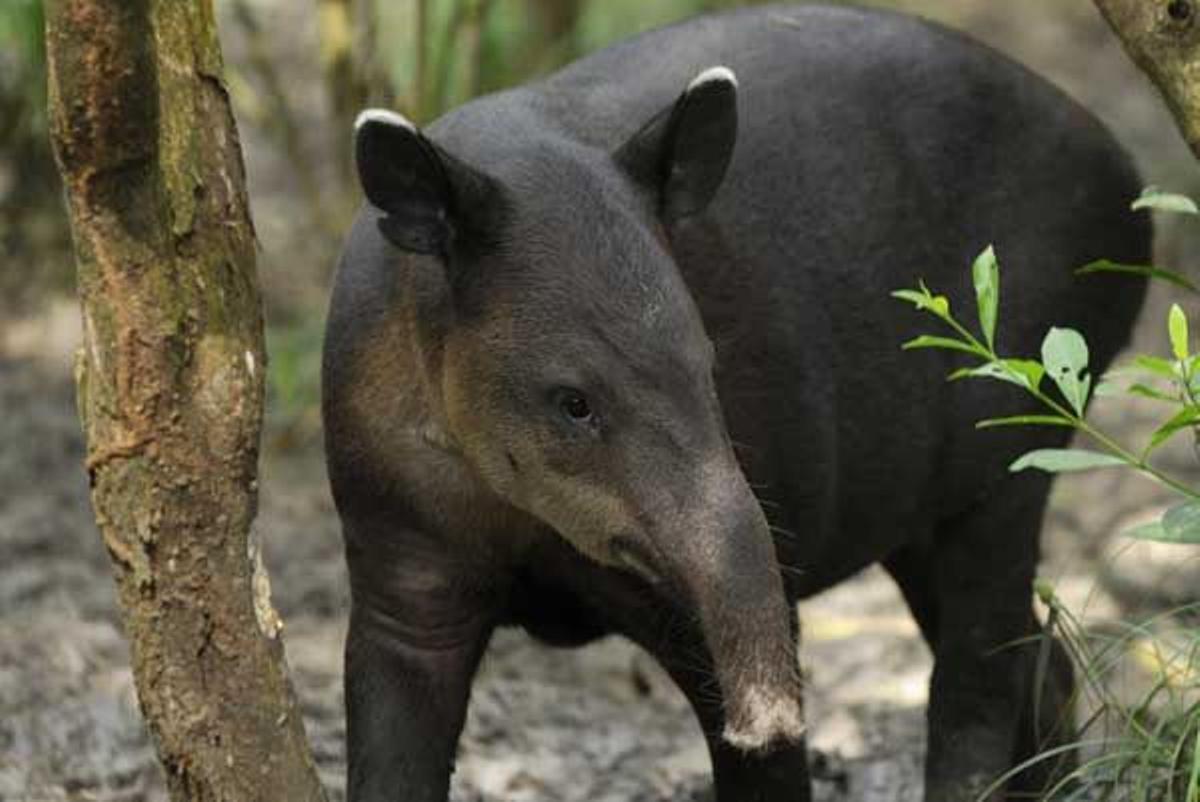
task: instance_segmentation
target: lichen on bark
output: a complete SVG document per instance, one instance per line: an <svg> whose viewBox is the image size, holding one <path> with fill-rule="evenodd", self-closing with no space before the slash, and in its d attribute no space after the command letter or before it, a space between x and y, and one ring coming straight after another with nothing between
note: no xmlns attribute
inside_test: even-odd
<svg viewBox="0 0 1200 802"><path fill-rule="evenodd" d="M324 800L284 663L278 624L255 543L248 539L257 504L257 464L264 389L262 316L255 269L255 244L245 192L240 148L221 74L221 58L211 0L57 0L46 7L52 138L67 194L77 259L85 338L77 363L79 410L88 445L87 462L96 521L113 561L140 702L176 800Z"/></svg>

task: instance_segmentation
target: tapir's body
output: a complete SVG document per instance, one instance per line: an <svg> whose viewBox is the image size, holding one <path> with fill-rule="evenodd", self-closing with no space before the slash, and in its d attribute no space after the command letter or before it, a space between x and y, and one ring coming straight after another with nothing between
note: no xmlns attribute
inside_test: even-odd
<svg viewBox="0 0 1200 802"><path fill-rule="evenodd" d="M344 252L330 316L324 379L329 471L346 531L354 599L347 663L352 800L442 800L471 675L493 625L517 624L554 643L575 644L614 630L639 641L671 670L709 730L720 799L807 800L802 747L719 739L723 711L706 684L714 668L695 655L720 651L671 581L614 567L587 534L564 533L583 512L558 518L469 459L473 435L453 432L472 402L487 417L489 400L464 398L438 377L489 360L489 348L464 353L438 345L448 329L486 318L489 342L548 329L605 342L610 381L653 387L660 421L687 417L697 406L673 389L691 381L690 367L637 350L636 330L669 349L675 317L629 252L660 247L672 258L715 350L715 387L732 448L770 523L787 600L808 596L879 560L895 575L935 654L927 799L966 800L1032 749L1028 654L995 648L1035 632L1029 597L1047 478L1006 470L1019 452L1065 441L1059 429L975 430L975 420L1034 409L1018 389L996 383L944 380L964 360L939 352L902 352L899 345L931 324L888 294L924 278L964 320L975 320L969 264L991 242L1003 265L998 351L1035 357L1048 326L1071 326L1086 333L1096 374L1125 342L1143 293L1136 280L1074 277L1072 270L1096 258L1147 263L1150 227L1127 210L1139 182L1122 150L1086 112L1034 75L964 38L905 17L842 8L778 6L704 18L631 39L572 65L544 81L468 103L430 126L427 139L520 199L496 238L507 265L563 263L563 284L541 277L525 289L520 271L439 269L428 248L389 242L374 204L362 212ZM611 245L630 219L648 215L609 175L611 156L713 63L737 75L737 136L723 181L703 210L635 227L647 240L632 251ZM612 460L640 486L662 485L675 522L712 493L671 493L669 480L681 468L623 456ZM716 453L710 432L662 434L678 454ZM633 550L640 563L671 558L662 542ZM631 300L606 308L615 286ZM510 449L506 456L516 476L523 460ZM1068 679L1046 695L1061 701ZM618 509L607 496L591 508Z"/></svg>

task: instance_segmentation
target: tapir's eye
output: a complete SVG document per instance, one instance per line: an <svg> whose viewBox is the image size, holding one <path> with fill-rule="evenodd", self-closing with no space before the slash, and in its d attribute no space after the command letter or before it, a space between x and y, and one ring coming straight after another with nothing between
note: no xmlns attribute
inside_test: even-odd
<svg viewBox="0 0 1200 802"><path fill-rule="evenodd" d="M581 423L591 423L594 418L594 413L586 397L578 390L565 389L559 393L558 404L559 408L566 417L574 422Z"/></svg>

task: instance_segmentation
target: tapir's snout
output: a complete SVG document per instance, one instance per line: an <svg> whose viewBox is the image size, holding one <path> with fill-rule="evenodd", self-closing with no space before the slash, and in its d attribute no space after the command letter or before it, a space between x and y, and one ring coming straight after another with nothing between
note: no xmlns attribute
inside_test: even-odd
<svg viewBox="0 0 1200 802"><path fill-rule="evenodd" d="M794 611L786 599L777 558L765 516L731 455L704 467L691 503L675 518L670 532L659 532L653 548L618 546L628 559L646 565L632 568L642 574L665 574L684 594L697 614L724 699L725 740L735 747L749 751L765 750L781 742L798 742L805 730L795 634Z"/></svg>

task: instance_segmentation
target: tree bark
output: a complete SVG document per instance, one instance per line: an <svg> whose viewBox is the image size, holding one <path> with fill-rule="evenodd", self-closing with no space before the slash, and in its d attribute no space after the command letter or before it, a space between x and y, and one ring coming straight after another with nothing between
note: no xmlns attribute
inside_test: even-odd
<svg viewBox="0 0 1200 802"><path fill-rule="evenodd" d="M1180 130L1195 156L1200 160L1200 4L1195 0L1093 0L1096 6L1123 44L1129 56L1160 90Z"/></svg>
<svg viewBox="0 0 1200 802"><path fill-rule="evenodd" d="M280 629L256 542L250 531L257 505L257 462L263 399L265 357L252 225L248 211L240 149L225 87L211 0L51 0L46 11L52 139L69 201L84 325L84 343L77 359L78 404L87 442L93 507L102 537L112 558L141 708L154 738L173 800L324 800L284 661Z"/></svg>

